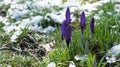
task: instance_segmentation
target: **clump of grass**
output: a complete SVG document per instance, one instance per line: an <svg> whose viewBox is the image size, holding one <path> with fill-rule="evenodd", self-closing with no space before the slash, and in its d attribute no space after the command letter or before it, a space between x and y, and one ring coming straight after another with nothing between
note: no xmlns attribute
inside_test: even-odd
<svg viewBox="0 0 120 67"><path fill-rule="evenodd" d="M38 66L41 64L34 59L34 58L27 56L18 55L10 52L6 52L8 53L4 53L0 54L0 61L1 59L0 63L2 66L3 67L10 66L14 67L15 66L21 67L22 66L31 66L29 67L34 66Z"/></svg>

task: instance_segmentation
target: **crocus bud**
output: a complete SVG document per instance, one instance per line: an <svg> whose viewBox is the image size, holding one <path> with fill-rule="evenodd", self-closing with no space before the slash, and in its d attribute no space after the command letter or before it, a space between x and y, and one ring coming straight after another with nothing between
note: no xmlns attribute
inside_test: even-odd
<svg viewBox="0 0 120 67"><path fill-rule="evenodd" d="M94 18L92 18L90 24L90 29L92 33L93 35L94 33L94 22L95 22Z"/></svg>
<svg viewBox="0 0 120 67"><path fill-rule="evenodd" d="M86 19L84 11L83 11L80 16L80 24L82 32L82 34L84 34L84 30L86 23Z"/></svg>

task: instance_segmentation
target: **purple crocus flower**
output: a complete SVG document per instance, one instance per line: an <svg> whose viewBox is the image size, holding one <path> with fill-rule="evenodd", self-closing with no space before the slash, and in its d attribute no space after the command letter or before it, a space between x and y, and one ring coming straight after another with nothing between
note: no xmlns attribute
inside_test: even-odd
<svg viewBox="0 0 120 67"><path fill-rule="evenodd" d="M91 31L94 35L94 22L95 22L94 18L91 19L90 28Z"/></svg>
<svg viewBox="0 0 120 67"><path fill-rule="evenodd" d="M65 15L66 19L62 22L61 31L62 35L62 39L65 38L67 45L69 48L69 44L71 40L71 36L72 30L70 23L71 22L70 17L70 13L69 6L66 11L66 17Z"/></svg>
<svg viewBox="0 0 120 67"><path fill-rule="evenodd" d="M84 11L83 11L80 16L80 24L82 32L82 34L84 34L84 30L86 23L86 19Z"/></svg>

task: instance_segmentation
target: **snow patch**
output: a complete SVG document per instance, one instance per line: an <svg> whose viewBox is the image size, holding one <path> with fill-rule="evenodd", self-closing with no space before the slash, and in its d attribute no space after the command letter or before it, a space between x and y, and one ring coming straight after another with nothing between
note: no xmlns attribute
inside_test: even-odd
<svg viewBox="0 0 120 67"><path fill-rule="evenodd" d="M36 27L37 27L43 18L42 16L34 16L36 17L32 17L31 24L35 26Z"/></svg>
<svg viewBox="0 0 120 67"><path fill-rule="evenodd" d="M114 7L116 12L120 12L120 4L116 4L115 7Z"/></svg>
<svg viewBox="0 0 120 67"><path fill-rule="evenodd" d="M108 50L106 55L106 59L108 63L113 63L117 61L120 61L120 57L119 59L117 58L116 58L120 53L120 44L118 45L113 46L110 50Z"/></svg>
<svg viewBox="0 0 120 67"><path fill-rule="evenodd" d="M70 61L69 67L76 67L75 63L72 61Z"/></svg>
<svg viewBox="0 0 120 67"><path fill-rule="evenodd" d="M56 67L56 63L55 62L51 62L46 66L49 67Z"/></svg>
<svg viewBox="0 0 120 67"><path fill-rule="evenodd" d="M65 19L65 15L62 13L59 15L53 13L50 13L46 15L49 16L55 21L53 22L57 22L61 24L64 19Z"/></svg>
<svg viewBox="0 0 120 67"><path fill-rule="evenodd" d="M17 37L23 32L21 31L18 31L14 32L15 33L11 36L10 40L11 38L11 42L15 42Z"/></svg>
<svg viewBox="0 0 120 67"><path fill-rule="evenodd" d="M8 9L8 13L12 19L16 19L14 20L18 21L20 17L25 16L27 14L28 14L29 11L28 10L20 9Z"/></svg>
<svg viewBox="0 0 120 67"><path fill-rule="evenodd" d="M55 31L55 28L51 26L47 26L49 27L42 29L41 27L40 31L44 33L49 33L51 31Z"/></svg>
<svg viewBox="0 0 120 67"><path fill-rule="evenodd" d="M77 55L73 58L75 58L75 60L86 60L87 59L87 55L79 56L81 55Z"/></svg>

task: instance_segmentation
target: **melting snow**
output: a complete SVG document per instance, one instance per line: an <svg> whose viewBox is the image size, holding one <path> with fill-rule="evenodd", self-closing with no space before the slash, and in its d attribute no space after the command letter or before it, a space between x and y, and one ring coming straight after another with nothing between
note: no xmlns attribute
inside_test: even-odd
<svg viewBox="0 0 120 67"><path fill-rule="evenodd" d="M76 67L75 63L72 61L70 61L69 67Z"/></svg>
<svg viewBox="0 0 120 67"><path fill-rule="evenodd" d="M120 12L120 4L116 4L115 7L115 11Z"/></svg>
<svg viewBox="0 0 120 67"><path fill-rule="evenodd" d="M101 6L104 3L109 2L109 0L101 0L97 2L92 3L88 3L82 4L82 1L76 0L68 0L65 2L62 1L64 0L37 0L29 1L31 0L23 1L23 3L18 3L22 1L19 0L4 0L0 2L0 7L4 6L2 5L8 5L9 3L10 7L7 12L7 16L4 18L0 19L1 22L2 20L5 25L3 28L6 32L6 33L10 34L9 33L14 30L18 32L19 31L20 33L20 30L26 28L24 27L29 25L29 27L27 27L31 30L38 31L42 32L41 31L45 33L52 31L56 30L55 29L54 27L50 26L46 27L48 28L43 29L42 26L37 25L42 22L40 21L44 18L47 18L48 20L50 19L46 17L49 16L50 16L52 20L55 20L53 21L61 24L62 22L65 18L65 13L66 7L70 7L71 14L71 18L72 22L75 21L77 21L75 20L79 18L74 18L76 17L72 14L77 10L78 11L84 10L88 10L86 12L87 15L86 16L90 15L90 14L92 10L96 10L97 8L97 6ZM46 13L45 16L38 14L40 15L33 16L35 12L36 13L40 13L44 12L41 10L45 9L45 8L51 11L51 12ZM8 18L10 18L16 20L14 23L11 23ZM57 6L59 8L63 8L59 10L57 10L52 7L54 7ZM115 10L118 11L119 6L116 5ZM28 18L22 19L23 16L27 16L28 14ZM94 17L98 19L99 19L99 15L95 15L98 17ZM11 35L14 36L16 36L16 34ZM13 39L15 38L10 38ZM19 35L18 33L17 35Z"/></svg>
<svg viewBox="0 0 120 67"><path fill-rule="evenodd" d="M41 27L40 31L44 33L47 33L51 31L55 31L55 28L51 26L47 26L49 27L42 29Z"/></svg>
<svg viewBox="0 0 120 67"><path fill-rule="evenodd" d="M28 14L29 11L25 9L27 8L25 7L24 6L19 4L14 4L16 5L11 5L11 7L12 8L8 9L8 13L13 20L14 18L17 22L19 19L19 17L26 16L24 15Z"/></svg>
<svg viewBox="0 0 120 67"><path fill-rule="evenodd" d="M32 17L31 24L35 26L36 27L37 27L43 18L42 16L34 16L36 17Z"/></svg>
<svg viewBox="0 0 120 67"><path fill-rule="evenodd" d="M17 27L16 26L12 24L8 25L3 27L3 28L8 35L12 30L13 30Z"/></svg>
<svg viewBox="0 0 120 67"><path fill-rule="evenodd" d="M10 40L11 38L11 42L17 41L16 40L16 38L23 32L21 31L17 31L11 36Z"/></svg>
<svg viewBox="0 0 120 67"><path fill-rule="evenodd" d="M5 5L7 5L11 3L11 0L4 0Z"/></svg>
<svg viewBox="0 0 120 67"><path fill-rule="evenodd" d="M56 63L55 62L51 62L46 66L49 67L56 67Z"/></svg>
<svg viewBox="0 0 120 67"><path fill-rule="evenodd" d="M64 19L65 18L63 13L59 15L52 13L46 14L49 16L56 22L57 22L61 24Z"/></svg>
<svg viewBox="0 0 120 67"><path fill-rule="evenodd" d="M86 60L87 59L87 55L79 56L81 55L77 55L73 58L75 58L75 60Z"/></svg>
<svg viewBox="0 0 120 67"><path fill-rule="evenodd" d="M118 45L113 46L110 50L109 49L106 55L106 59L108 63L113 63L117 61L120 61L120 57L119 59L115 58L120 54L120 44Z"/></svg>

